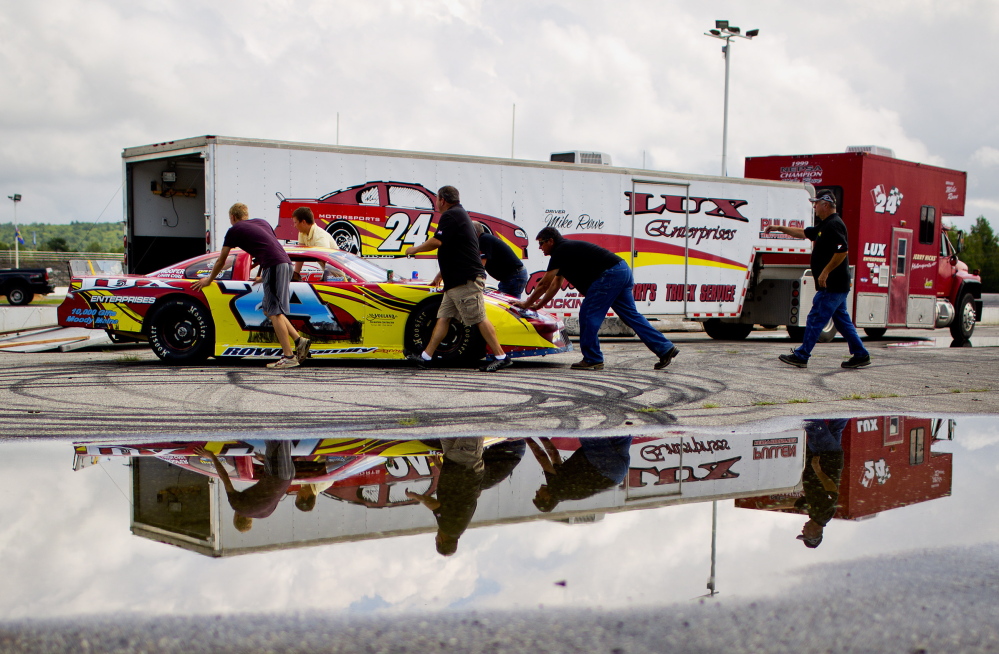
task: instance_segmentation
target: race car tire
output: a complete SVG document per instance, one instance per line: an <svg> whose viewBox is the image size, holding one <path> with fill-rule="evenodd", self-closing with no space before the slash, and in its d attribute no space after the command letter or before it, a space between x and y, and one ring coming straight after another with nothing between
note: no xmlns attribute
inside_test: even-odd
<svg viewBox="0 0 999 654"><path fill-rule="evenodd" d="M22 285L18 284L15 284L6 290L6 296L9 304L16 306L21 306L29 304L33 300L34 294Z"/></svg>
<svg viewBox="0 0 999 654"><path fill-rule="evenodd" d="M209 311L201 304L185 298L167 300L156 309L150 320L149 341L156 355L167 363L174 364L200 363L213 354L215 338L214 333L214 325Z"/></svg>
<svg viewBox="0 0 999 654"><path fill-rule="evenodd" d="M467 326L457 320L452 320L447 334L435 351L435 357L439 357L443 364L467 364L481 360L485 354L485 343L477 326ZM404 341L405 353L417 355L423 352L430 338L437 320L437 314L442 298L438 295L429 299L418 305L407 320Z"/></svg>
<svg viewBox="0 0 999 654"><path fill-rule="evenodd" d="M716 340L745 340L753 330L753 325L749 324L723 322L721 319L708 319L704 324L704 329L708 336Z"/></svg>
<svg viewBox="0 0 999 654"><path fill-rule="evenodd" d="M359 234L356 228L350 223L346 221L337 221L332 223L327 227L327 231L332 237L334 242L339 249L360 256L361 252L361 243Z"/></svg>
<svg viewBox="0 0 999 654"><path fill-rule="evenodd" d="M956 307L956 313L950 327L951 334L954 339L960 341L969 340L974 332L976 317L974 305L974 298L972 294L967 292L962 295Z"/></svg>
<svg viewBox="0 0 999 654"><path fill-rule="evenodd" d="M887 331L887 328L864 328L864 332L869 338L873 340L877 340L883 338Z"/></svg>

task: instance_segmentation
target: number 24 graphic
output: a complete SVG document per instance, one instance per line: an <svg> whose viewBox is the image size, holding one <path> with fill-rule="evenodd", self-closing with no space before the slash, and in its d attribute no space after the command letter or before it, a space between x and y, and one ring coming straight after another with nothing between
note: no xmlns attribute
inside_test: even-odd
<svg viewBox="0 0 999 654"><path fill-rule="evenodd" d="M418 245L428 240L428 236L432 214L426 213L418 215L415 221L410 225L410 216L404 212L398 212L388 217L385 227L392 230L390 234L378 247L378 251L402 251L406 244L413 245Z"/></svg>

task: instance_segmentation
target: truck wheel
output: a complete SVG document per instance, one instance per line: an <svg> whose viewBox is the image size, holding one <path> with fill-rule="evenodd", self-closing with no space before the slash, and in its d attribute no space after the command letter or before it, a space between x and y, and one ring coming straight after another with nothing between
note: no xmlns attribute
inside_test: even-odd
<svg viewBox="0 0 999 654"><path fill-rule="evenodd" d="M204 306L189 299L175 299L167 301L157 308L150 321L149 334L149 341L155 353L164 361L171 364L199 363L214 353L214 326L210 313Z"/></svg>
<svg viewBox="0 0 999 654"><path fill-rule="evenodd" d="M865 333L870 339L875 340L881 339L885 334L887 332L887 328L864 328Z"/></svg>
<svg viewBox="0 0 999 654"><path fill-rule="evenodd" d="M745 340L753 329L753 325L747 324L723 322L719 319L708 319L704 324L704 330L712 339L719 340Z"/></svg>
<svg viewBox="0 0 999 654"><path fill-rule="evenodd" d="M9 304L17 306L26 305L30 303L33 300L34 294L26 289L23 285L15 284L7 290L6 294Z"/></svg>
<svg viewBox="0 0 999 654"><path fill-rule="evenodd" d="M452 320L447 334L435 351L435 357L439 357L445 364L456 363L470 363L481 360L485 354L485 343L477 326L467 326L459 321ZM436 316L442 299L439 295L429 299L417 306L407 321L404 342L404 346L406 354L419 354L423 352L430 338L437 320Z"/></svg>
<svg viewBox="0 0 999 654"><path fill-rule="evenodd" d="M837 332L834 324L831 319L822 331L819 336L818 342L825 343L832 341ZM805 327L787 325L787 329L791 342L802 343L805 332Z"/></svg>
<svg viewBox="0 0 999 654"><path fill-rule="evenodd" d="M974 330L976 319L974 307L974 299L971 293L964 293L956 309L955 317L950 326L950 330L953 338L960 341L971 339Z"/></svg>
<svg viewBox="0 0 999 654"><path fill-rule="evenodd" d="M327 231L332 237L338 248L344 251L360 256L361 250L361 243L358 231L352 224L346 221L336 221L328 226Z"/></svg>

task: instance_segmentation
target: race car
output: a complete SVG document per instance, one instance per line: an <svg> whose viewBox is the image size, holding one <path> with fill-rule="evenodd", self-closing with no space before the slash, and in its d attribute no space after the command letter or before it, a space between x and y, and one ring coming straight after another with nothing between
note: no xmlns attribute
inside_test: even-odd
<svg viewBox="0 0 999 654"><path fill-rule="evenodd" d="M87 276L72 279L66 299L58 308L59 325L106 330L113 339L148 340L157 356L169 363L200 362L209 357L276 359L283 353L269 320L261 310L263 289L254 281L258 273L248 253L234 248L215 282L202 290L192 290L191 282L210 273L219 253L204 254L147 275ZM345 251L284 246L293 262L302 262L301 280L291 283L291 323L312 341L311 356L317 359L403 359L407 354L422 352L431 335L442 295L435 287L419 280L390 280L388 271ZM521 309L510 304L515 299L497 292L486 291L486 312L505 352L514 357L547 355L572 350L562 322L551 314ZM492 355L477 329L454 322L437 351L444 363L471 363Z"/></svg>
<svg viewBox="0 0 999 654"><path fill-rule="evenodd" d="M296 240L298 235L292 220L292 214L299 206L312 209L317 224L331 235L340 249L365 257L400 256L408 246L421 244L435 233L440 215L436 208L436 194L421 184L401 182L370 181L365 183L329 193L317 199L287 199L281 196L276 234L281 239ZM528 259L529 240L525 231L516 225L496 217L469 211L470 218L483 224L486 232L495 235L508 245L522 259ZM415 255L422 258L434 256L432 252Z"/></svg>

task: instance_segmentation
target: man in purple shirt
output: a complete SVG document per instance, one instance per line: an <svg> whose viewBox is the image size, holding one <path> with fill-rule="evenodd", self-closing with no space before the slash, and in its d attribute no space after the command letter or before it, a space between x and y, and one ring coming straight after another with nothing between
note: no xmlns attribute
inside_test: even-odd
<svg viewBox="0 0 999 654"><path fill-rule="evenodd" d="M310 340L297 332L286 315L290 314L290 285L292 274L292 261L277 239L269 223L263 219L248 219L248 207L242 203L235 203L229 210L230 228L226 234L220 255L208 277L195 280L191 285L192 290L198 290L210 285L220 272L232 248L238 247L249 253L257 262L261 271L259 280L264 284L263 312L270 320L283 351L283 356L276 362L268 364L268 368L283 369L297 366L308 357Z"/></svg>

